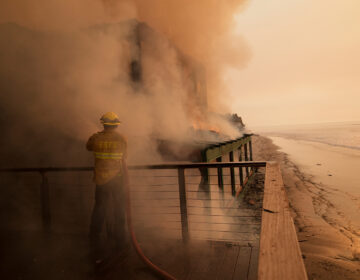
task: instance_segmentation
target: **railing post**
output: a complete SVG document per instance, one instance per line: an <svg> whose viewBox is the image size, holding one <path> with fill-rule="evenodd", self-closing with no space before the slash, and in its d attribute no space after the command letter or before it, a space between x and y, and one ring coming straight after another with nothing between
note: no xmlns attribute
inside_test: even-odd
<svg viewBox="0 0 360 280"><path fill-rule="evenodd" d="M181 217L182 235L183 241L186 242L189 240L188 222L187 209L186 193L185 178L185 172L184 168L179 168L178 171L178 180L179 188L180 208Z"/></svg>
<svg viewBox="0 0 360 280"><path fill-rule="evenodd" d="M253 155L252 146L252 142L250 139L249 143L249 147L250 161L253 161Z"/></svg>
<svg viewBox="0 0 360 280"><path fill-rule="evenodd" d="M239 167L239 174L240 180L240 184L243 188L244 177L243 179L243 168L241 167ZM238 150L239 152L239 162L243 161L242 160L242 146L244 145L241 145Z"/></svg>
<svg viewBox="0 0 360 280"><path fill-rule="evenodd" d="M204 186L208 186L209 188L209 172L207 168L199 168L199 169L201 176L201 181L200 185ZM207 155L207 150L203 150L201 153L201 157L203 162L208 162Z"/></svg>
<svg viewBox="0 0 360 280"><path fill-rule="evenodd" d="M230 173L231 181L231 185L232 195L235 195L236 191L235 190L235 175L234 168L232 167L230 167ZM230 162L233 162L234 160L234 155L232 150L229 154L229 158Z"/></svg>
<svg viewBox="0 0 360 280"><path fill-rule="evenodd" d="M247 146L248 146L245 142L244 147L244 151L245 161L246 161L250 160L248 158L248 153ZM249 177L249 168L247 167L245 168L246 172L246 176Z"/></svg>
<svg viewBox="0 0 360 280"><path fill-rule="evenodd" d="M218 181L218 185L222 190L223 188L223 172L221 167L219 167L218 169L217 167ZM222 162L222 157L219 157L217 158L216 159L217 162Z"/></svg>
<svg viewBox="0 0 360 280"><path fill-rule="evenodd" d="M45 230L46 231L50 230L51 224L51 218L50 203L50 199L49 186L48 179L45 172L40 172L40 173L42 177L42 181L40 189L41 198L42 218L42 223Z"/></svg>
<svg viewBox="0 0 360 280"><path fill-rule="evenodd" d="M253 161L253 157L252 146L252 142L250 137L249 146L249 155L250 161ZM250 169L251 171L255 170L255 168L251 167Z"/></svg>

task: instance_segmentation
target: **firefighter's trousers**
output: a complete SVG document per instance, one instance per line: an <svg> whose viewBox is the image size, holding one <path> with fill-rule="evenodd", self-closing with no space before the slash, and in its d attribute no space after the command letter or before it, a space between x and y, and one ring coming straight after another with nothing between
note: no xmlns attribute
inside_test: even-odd
<svg viewBox="0 0 360 280"><path fill-rule="evenodd" d="M117 176L109 182L103 185L96 185L95 196L95 203L91 219L90 230L90 241L92 245L97 247L101 242L101 234L106 220L107 227L112 227L107 229L108 237L110 232L116 242L116 246L120 248L126 246L127 241L126 220L126 203L123 177Z"/></svg>

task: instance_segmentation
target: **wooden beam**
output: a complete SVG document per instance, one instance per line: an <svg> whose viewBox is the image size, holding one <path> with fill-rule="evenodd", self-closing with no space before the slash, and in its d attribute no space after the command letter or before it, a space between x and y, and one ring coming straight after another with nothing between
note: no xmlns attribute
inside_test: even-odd
<svg viewBox="0 0 360 280"><path fill-rule="evenodd" d="M223 171L221 167L219 167L217 168L218 184L219 188L223 189ZM222 161L222 157L218 157L216 160L216 162L217 162L221 163Z"/></svg>
<svg viewBox="0 0 360 280"><path fill-rule="evenodd" d="M236 191L235 192L236 187L235 182L235 171L233 167L230 167L230 173L231 183L232 195L235 195ZM234 153L232 150L229 154L229 158L230 162L233 162L234 160Z"/></svg>
<svg viewBox="0 0 360 280"><path fill-rule="evenodd" d="M45 231L49 231L51 226L51 221L50 194L50 190L48 180L46 173L42 172L41 171L42 181L40 188L41 200L42 215L42 219L43 227Z"/></svg>
<svg viewBox="0 0 360 280"><path fill-rule="evenodd" d="M244 186L243 181L244 181L243 174L243 169L240 165L239 170L240 186L241 189ZM238 161L241 162L242 160L242 150L241 145L238 150L239 154L239 158Z"/></svg>
<svg viewBox="0 0 360 280"><path fill-rule="evenodd" d="M242 146L244 146L244 153L245 161L249 161L248 154L248 145L246 143ZM245 168L246 174L246 176L249 177L249 168L247 167Z"/></svg>
<svg viewBox="0 0 360 280"><path fill-rule="evenodd" d="M268 163L266 168L264 194L261 232L260 241L258 276L259 280L276 280L281 279L304 280L308 279L298 241L294 224L290 212L289 205L285 191L280 169L279 164L275 163Z"/></svg>

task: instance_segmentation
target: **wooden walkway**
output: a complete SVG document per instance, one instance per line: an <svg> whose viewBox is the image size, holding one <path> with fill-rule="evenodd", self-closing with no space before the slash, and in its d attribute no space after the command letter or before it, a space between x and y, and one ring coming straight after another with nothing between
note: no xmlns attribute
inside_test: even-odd
<svg viewBox="0 0 360 280"><path fill-rule="evenodd" d="M262 222L260 245L259 264L259 280L272 280L281 279L306 280L307 276L300 249L293 220L290 213L289 204L286 194L281 174L280 168L278 163L268 163L266 167L266 172L264 194Z"/></svg>
<svg viewBox="0 0 360 280"><path fill-rule="evenodd" d="M185 246L181 243L174 243L169 246L157 247L155 255L150 248L143 246L144 250L153 262L179 280L206 280L219 280L246 279L253 280L257 279L258 255L258 248L221 242L210 242L199 241L195 242L191 242ZM150 269L143 264L133 251L130 255L125 259L105 264L100 269L98 279L126 279L145 280L160 279Z"/></svg>
<svg viewBox="0 0 360 280"><path fill-rule="evenodd" d="M1 279L15 279L38 280L42 279L63 280L111 279L142 280L154 280L159 279L140 259L132 248L127 256L121 255L114 255L100 264L95 274L94 267L90 262L88 256L88 240L80 235L53 235L45 236L35 232L11 233L1 234L1 252L0 273ZM186 245L181 241L171 240L163 240L149 244L140 244L146 255L157 265L173 275L179 280L216 279L220 280L233 279L257 279L258 255L258 248L222 242L196 241L191 241Z"/></svg>

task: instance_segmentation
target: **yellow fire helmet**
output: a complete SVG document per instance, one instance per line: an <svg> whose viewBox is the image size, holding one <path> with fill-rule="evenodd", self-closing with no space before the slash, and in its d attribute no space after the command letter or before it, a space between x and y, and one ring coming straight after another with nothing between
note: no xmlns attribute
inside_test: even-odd
<svg viewBox="0 0 360 280"><path fill-rule="evenodd" d="M103 125L119 125L121 123L118 116L113 112L107 112L102 116L100 120Z"/></svg>

